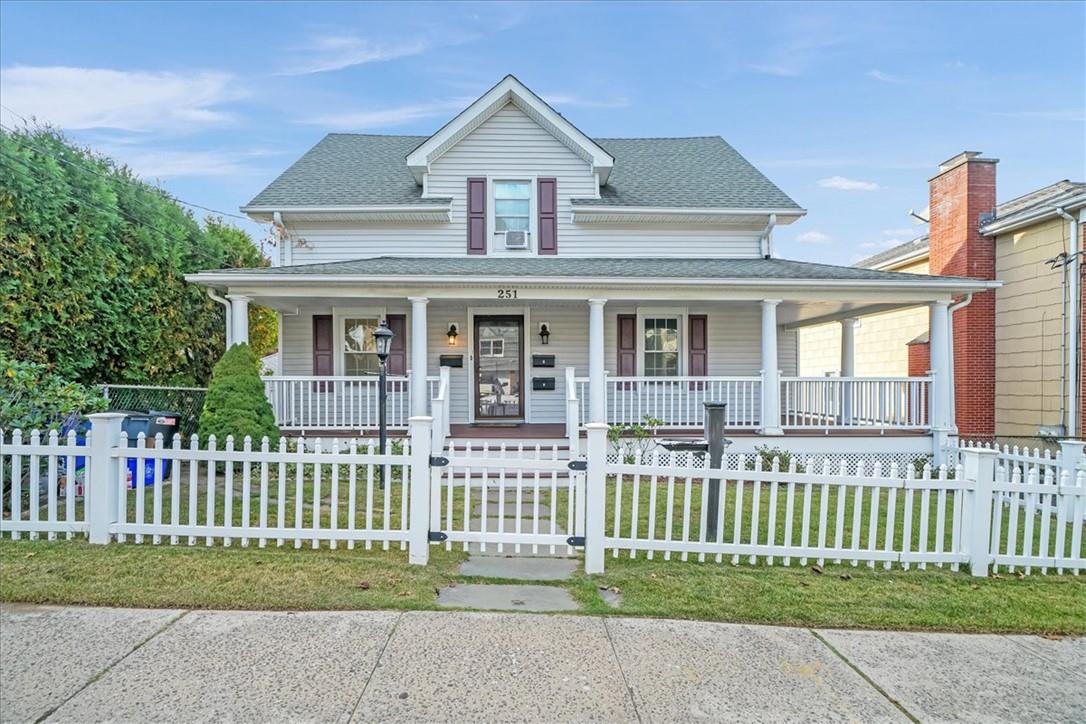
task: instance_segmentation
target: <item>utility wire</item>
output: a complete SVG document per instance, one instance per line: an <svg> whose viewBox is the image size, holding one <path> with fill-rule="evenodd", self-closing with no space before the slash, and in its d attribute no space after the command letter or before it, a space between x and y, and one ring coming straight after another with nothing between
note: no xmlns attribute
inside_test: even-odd
<svg viewBox="0 0 1086 724"><path fill-rule="evenodd" d="M141 181L141 183L157 189L172 200L180 204L228 217L245 221L252 221L248 217L215 209L186 201L169 193L160 187ZM27 137L23 135L22 142L30 146L62 163L78 168L83 171L107 178L114 178L81 164L69 160L57 155L50 150L37 145ZM8 106L0 103L0 107L8 111L30 126L30 120L18 113ZM0 123L0 127L12 134L17 134L16 130ZM116 177L131 183L136 182L120 177Z"/></svg>
<svg viewBox="0 0 1086 724"><path fill-rule="evenodd" d="M74 203L84 204L104 212L120 214L139 227L159 236L160 240L170 241L183 245L187 252L195 256L202 257L218 269L237 268L232 266L222 266L225 259L215 257L208 252L195 247L190 239L178 237L151 226L120 208L111 208L104 206L85 196L69 190L67 194L67 200ZM25 160L0 148L0 155L7 160L3 165L26 180L33 183L40 183L42 180L10 164L12 160L33 171L33 167L26 164Z"/></svg>

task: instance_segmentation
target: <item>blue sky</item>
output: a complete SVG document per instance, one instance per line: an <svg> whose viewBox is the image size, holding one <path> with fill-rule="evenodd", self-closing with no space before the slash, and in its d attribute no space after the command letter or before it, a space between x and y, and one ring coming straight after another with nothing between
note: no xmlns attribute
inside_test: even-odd
<svg viewBox="0 0 1086 724"><path fill-rule="evenodd" d="M0 5L0 96L5 106L64 128L70 137L113 156L186 201L233 212L329 130L428 135L507 73L513 73L591 136L721 135L810 212L806 218L775 233L777 255L844 264L924 232L906 213L927 205L927 180L939 162L967 148L999 158L999 198L1003 201L1063 178L1086 179L1086 2L1014 3L593 4L105 3L6 2ZM0 116L9 128L16 120L6 111Z"/></svg>

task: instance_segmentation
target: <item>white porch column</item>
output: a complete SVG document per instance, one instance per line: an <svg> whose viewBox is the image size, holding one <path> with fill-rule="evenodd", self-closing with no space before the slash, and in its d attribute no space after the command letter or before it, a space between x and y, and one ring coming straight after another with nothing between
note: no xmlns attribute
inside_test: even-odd
<svg viewBox="0 0 1086 724"><path fill-rule="evenodd" d="M606 400L604 334L604 307L607 299L589 299L589 401L589 422L606 423Z"/></svg>
<svg viewBox="0 0 1086 724"><path fill-rule="evenodd" d="M231 336L230 345L249 343L248 320L248 306L251 298L243 295L229 294L227 296L231 303Z"/></svg>
<svg viewBox="0 0 1086 724"><path fill-rule="evenodd" d="M854 318L847 318L840 321L841 329L841 343L840 378L850 378L855 376L855 330L858 325L858 320ZM851 384L847 382L841 382L841 393L842 407L841 412L844 424L851 424L853 408L853 392Z"/></svg>
<svg viewBox="0 0 1086 724"><path fill-rule="evenodd" d="M427 357L427 307L429 299L425 297L412 297L408 299L412 304L411 327L411 346L410 361L411 375L410 384L411 416L416 417L426 416L428 412Z"/></svg>
<svg viewBox="0 0 1086 724"><path fill-rule="evenodd" d="M780 378L778 360L777 308L782 300L762 300L762 327L761 342L762 376L761 405L762 435L782 435L780 401Z"/></svg>
<svg viewBox="0 0 1086 724"><path fill-rule="evenodd" d="M950 351L950 326L949 301L938 301L930 304L930 360L932 380L931 384L930 417L933 434L934 455L936 464L941 464L943 460L943 448L946 444L949 436L955 433L952 415L952 401L951 370L953 362Z"/></svg>

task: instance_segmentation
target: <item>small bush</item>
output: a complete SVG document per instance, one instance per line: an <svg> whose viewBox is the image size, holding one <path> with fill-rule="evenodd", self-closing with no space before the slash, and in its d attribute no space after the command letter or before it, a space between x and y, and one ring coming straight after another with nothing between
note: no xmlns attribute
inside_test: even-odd
<svg viewBox="0 0 1086 724"><path fill-rule="evenodd" d="M763 471L771 471L774 459L779 459L779 471L788 471L792 462L793 455L790 451L775 447L771 447L767 445L763 445L755 448L756 458L748 458L746 465L746 470L755 470L756 466L756 459L760 457ZM796 464L796 473L806 473L806 467L797 457Z"/></svg>
<svg viewBox="0 0 1086 724"><path fill-rule="evenodd" d="M106 399L94 388L67 380L52 372L44 365L31 362L17 361L0 354L0 429L10 430L20 428L26 431L34 429L59 429L80 416L106 409Z"/></svg>
<svg viewBox="0 0 1086 724"><path fill-rule="evenodd" d="M232 346L214 367L199 423L199 431L203 438L214 433L221 447L227 435L234 435L236 446L240 447L245 436L250 436L256 446L264 436L275 442L280 436L271 407L265 395L264 385L259 376L259 360L246 343Z"/></svg>

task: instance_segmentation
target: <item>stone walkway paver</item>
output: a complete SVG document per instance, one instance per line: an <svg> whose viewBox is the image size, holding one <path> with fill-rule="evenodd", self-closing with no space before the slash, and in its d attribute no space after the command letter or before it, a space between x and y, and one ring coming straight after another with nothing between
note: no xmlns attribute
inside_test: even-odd
<svg viewBox="0 0 1086 724"><path fill-rule="evenodd" d="M902 721L1081 722L1086 711L1086 639L1045 640L1039 637L836 631L663 620L469 612L198 612L33 606L0 604L0 721L252 722L519 721Z"/></svg>

